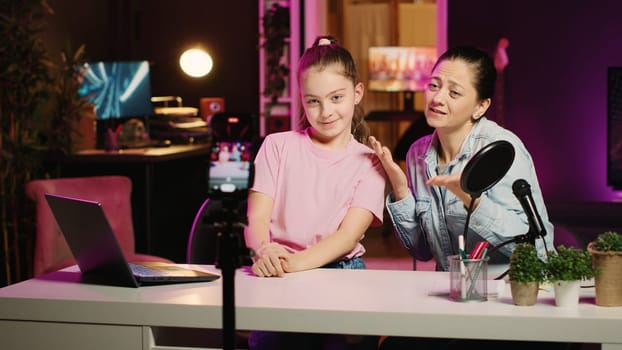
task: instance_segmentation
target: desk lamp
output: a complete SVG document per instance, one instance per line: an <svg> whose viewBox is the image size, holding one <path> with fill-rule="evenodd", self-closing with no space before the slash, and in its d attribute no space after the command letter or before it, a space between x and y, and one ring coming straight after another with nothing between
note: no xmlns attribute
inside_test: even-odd
<svg viewBox="0 0 622 350"><path fill-rule="evenodd" d="M195 78L201 78L209 74L213 67L213 61L211 57L205 50L198 48L194 48L185 51L179 58L179 64L183 72L189 76Z"/></svg>

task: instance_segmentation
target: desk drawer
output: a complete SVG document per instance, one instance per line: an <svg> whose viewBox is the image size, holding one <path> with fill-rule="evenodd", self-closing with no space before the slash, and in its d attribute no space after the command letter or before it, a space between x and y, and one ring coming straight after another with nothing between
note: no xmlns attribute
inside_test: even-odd
<svg viewBox="0 0 622 350"><path fill-rule="evenodd" d="M215 350L223 348L222 336L222 331L217 329L180 328L176 327L150 327L144 326L145 345L144 350ZM248 349L247 342L248 332L238 331L236 334L236 340L235 349Z"/></svg>
<svg viewBox="0 0 622 350"><path fill-rule="evenodd" d="M12 321L0 320L0 329L2 348L14 350L36 350L40 349L51 350L83 349L96 350L137 350L143 348L142 327L136 326L124 326L44 322Z"/></svg>

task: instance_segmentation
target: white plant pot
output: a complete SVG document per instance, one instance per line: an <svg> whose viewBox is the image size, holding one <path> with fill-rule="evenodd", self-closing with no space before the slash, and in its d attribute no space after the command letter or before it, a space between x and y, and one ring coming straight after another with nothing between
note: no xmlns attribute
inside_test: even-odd
<svg viewBox="0 0 622 350"><path fill-rule="evenodd" d="M555 302L557 306L564 307L573 306L577 306L579 302L579 297L581 280L575 281L558 281L554 283Z"/></svg>

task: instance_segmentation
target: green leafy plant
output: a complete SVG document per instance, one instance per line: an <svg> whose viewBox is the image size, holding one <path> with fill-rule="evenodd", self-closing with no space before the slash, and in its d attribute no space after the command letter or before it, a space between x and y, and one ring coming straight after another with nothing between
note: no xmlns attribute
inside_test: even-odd
<svg viewBox="0 0 622 350"><path fill-rule="evenodd" d="M592 265L592 258L590 253L586 251L560 245L562 246L557 247L557 252L551 253L548 257L548 259L545 264L546 279L551 282L564 281L586 280L594 277L597 272Z"/></svg>
<svg viewBox="0 0 622 350"><path fill-rule="evenodd" d="M536 249L534 245L527 243L517 243L510 258L509 280L516 282L541 282L545 280L545 272L544 274L545 263L538 257Z"/></svg>
<svg viewBox="0 0 622 350"><path fill-rule="evenodd" d="M592 249L599 251L622 251L622 236L616 232L612 231L607 231L598 235L592 245Z"/></svg>
<svg viewBox="0 0 622 350"><path fill-rule="evenodd" d="M52 66L51 71L55 83L50 86L50 101L52 106L47 132L47 145L49 151L65 154L71 153L71 146L75 141L82 136L78 130L78 124L82 116L89 111L92 107L87 99L78 95L78 91L82 78L83 71L79 68L84 64L85 50L85 45L79 46L77 50L73 51L69 44L66 44L61 54L61 63Z"/></svg>
<svg viewBox="0 0 622 350"><path fill-rule="evenodd" d="M275 1L262 19L263 27L263 31L262 36L264 40L261 46L265 51L266 65L266 84L263 93L265 97L270 97L273 104L276 104L286 87L286 82L290 72L288 64L283 63L283 58L287 44L287 39L290 35L290 29L289 8L281 5Z"/></svg>
<svg viewBox="0 0 622 350"><path fill-rule="evenodd" d="M0 0L0 36L2 40L0 47L0 231L2 248L0 252L3 267L0 273L0 287L30 277L32 265L33 226L31 209L25 194L25 184L32 179L48 177L51 171L50 153L67 153L71 143L72 126L79 120L80 111L85 107L84 102L77 95L76 72L72 69L83 60L83 46L73 53L68 49L62 53L62 64L55 64L46 50L42 37L45 27L45 17L54 13L46 0Z"/></svg>
<svg viewBox="0 0 622 350"><path fill-rule="evenodd" d="M589 243L587 249L591 253L592 257L593 266L599 270L595 278L595 300L597 305L602 306L622 306L622 295L620 292L622 289L622 279L620 279L620 270L622 266L622 236L616 232L610 231L605 231L598 235L595 240Z"/></svg>
<svg viewBox="0 0 622 350"><path fill-rule="evenodd" d="M0 229L2 234L3 278L6 285L25 276L27 268L22 268L23 259L21 252L29 239L24 231L26 225L24 184L38 175L41 170L43 148L39 139L40 131L37 125L39 108L48 99L48 86L54 82L49 73L50 61L40 36L43 29L43 17L52 12L45 0L0 0L0 36L2 40L0 47Z"/></svg>

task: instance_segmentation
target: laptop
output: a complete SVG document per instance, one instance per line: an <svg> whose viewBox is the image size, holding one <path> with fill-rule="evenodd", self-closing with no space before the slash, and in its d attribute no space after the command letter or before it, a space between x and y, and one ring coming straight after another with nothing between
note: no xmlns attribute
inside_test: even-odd
<svg viewBox="0 0 622 350"><path fill-rule="evenodd" d="M202 282L217 280L221 275L192 269L177 264L157 262L128 263L105 215L101 203L94 201L50 194L44 195L82 273L82 281L86 283L130 287L136 287L148 285L158 285L175 283Z"/></svg>

